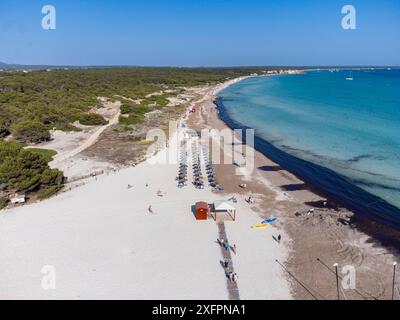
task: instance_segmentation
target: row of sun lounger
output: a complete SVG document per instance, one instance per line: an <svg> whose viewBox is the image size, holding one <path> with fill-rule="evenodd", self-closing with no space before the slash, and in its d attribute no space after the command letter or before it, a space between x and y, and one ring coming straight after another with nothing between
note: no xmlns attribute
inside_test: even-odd
<svg viewBox="0 0 400 320"><path fill-rule="evenodd" d="M186 146L186 141L182 141L180 150L179 161L179 169L177 179L177 187L181 188L187 185L187 172L188 164Z"/></svg>
<svg viewBox="0 0 400 320"><path fill-rule="evenodd" d="M195 142L192 142L192 158L193 166L192 164L193 174L193 180L194 178L193 184L196 188L200 189L204 189L204 185L203 178L201 170L201 165L200 156L198 148L197 141L193 141Z"/></svg>
<svg viewBox="0 0 400 320"><path fill-rule="evenodd" d="M210 160L210 157L208 147L207 145L203 145L203 155L205 163L206 170L208 181L210 186L218 190L224 190L219 184L216 179L215 177L215 173L212 160Z"/></svg>

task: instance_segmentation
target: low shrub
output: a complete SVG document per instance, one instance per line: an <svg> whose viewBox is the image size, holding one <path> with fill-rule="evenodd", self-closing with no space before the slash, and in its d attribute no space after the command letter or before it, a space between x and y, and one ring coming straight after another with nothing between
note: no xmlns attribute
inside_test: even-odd
<svg viewBox="0 0 400 320"><path fill-rule="evenodd" d="M35 143L50 140L51 137L48 128L43 124L37 121L26 120L24 121L17 122L11 126L11 131L14 137L19 140L24 142L28 142Z"/></svg>
<svg viewBox="0 0 400 320"><path fill-rule="evenodd" d="M54 195L63 188L62 187L61 185L54 185L56 186L52 186L44 188L37 193L37 195L38 199L42 200L50 197Z"/></svg>
<svg viewBox="0 0 400 320"><path fill-rule="evenodd" d="M4 197L0 197L0 210L6 207L8 203L9 200L8 199Z"/></svg>
<svg viewBox="0 0 400 320"><path fill-rule="evenodd" d="M79 116L79 120L80 124L85 125L92 126L105 125L109 122L100 115L95 113L84 113Z"/></svg>

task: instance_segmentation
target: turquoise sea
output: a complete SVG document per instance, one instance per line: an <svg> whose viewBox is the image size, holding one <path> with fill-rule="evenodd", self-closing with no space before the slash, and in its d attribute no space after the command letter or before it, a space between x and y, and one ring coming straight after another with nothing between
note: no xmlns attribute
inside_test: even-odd
<svg viewBox="0 0 400 320"><path fill-rule="evenodd" d="M324 193L353 207L372 214L400 225L400 69L376 69L374 70L322 70L308 71L304 74L253 78L245 80L231 86L220 93L219 105L221 117L230 125L254 128L257 137L256 148L311 184L321 189Z"/></svg>

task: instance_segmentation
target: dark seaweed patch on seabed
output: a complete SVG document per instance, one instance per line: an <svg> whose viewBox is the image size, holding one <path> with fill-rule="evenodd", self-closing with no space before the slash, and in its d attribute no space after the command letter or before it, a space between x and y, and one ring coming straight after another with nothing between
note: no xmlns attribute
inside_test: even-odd
<svg viewBox="0 0 400 320"><path fill-rule="evenodd" d="M348 178L328 168L309 161L304 160L276 147L268 141L261 138L256 134L254 138L254 144L252 146L276 163L295 175L313 188L316 188L320 194L342 205L355 212L357 216L370 219L391 227L400 231L400 209L381 198L361 188ZM230 118L221 100L222 99L218 99L214 102L217 107L219 116L231 129L251 129ZM244 136L244 143L247 143Z"/></svg>
<svg viewBox="0 0 400 320"><path fill-rule="evenodd" d="M367 155L362 155L356 156L345 161L350 162L358 162L364 159L369 159L374 158L373 155L365 154Z"/></svg>
<svg viewBox="0 0 400 320"><path fill-rule="evenodd" d="M381 156L376 156L368 154L356 156L352 158L346 160L342 160L329 157L317 154L308 150L304 150L292 147L285 145L281 145L282 149L289 151L295 152L299 155L307 155L320 160L324 163L330 164L335 167L339 168L348 169L350 164L357 163L365 159L372 159L382 161L388 158ZM380 177L388 181L397 182L399 180L381 174L369 171L359 169L355 167L351 167L351 170L358 172L376 177ZM368 186L367 180L361 180L357 180L348 178L358 184L358 181L360 181L360 184L363 185ZM392 189L389 186L385 189L390 190L395 190L397 189ZM270 142L274 144L273 140ZM384 186L382 183L382 190Z"/></svg>

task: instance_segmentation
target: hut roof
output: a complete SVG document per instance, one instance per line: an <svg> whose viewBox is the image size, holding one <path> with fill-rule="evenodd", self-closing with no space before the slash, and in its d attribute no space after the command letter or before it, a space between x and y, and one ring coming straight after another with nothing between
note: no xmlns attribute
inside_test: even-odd
<svg viewBox="0 0 400 320"><path fill-rule="evenodd" d="M199 209L207 209L208 211L209 206L207 205L209 204L203 201L200 201L196 203L196 210Z"/></svg>
<svg viewBox="0 0 400 320"><path fill-rule="evenodd" d="M235 207L228 202L229 201L223 200L218 200L214 202L214 209L217 211L231 211L235 210Z"/></svg>

